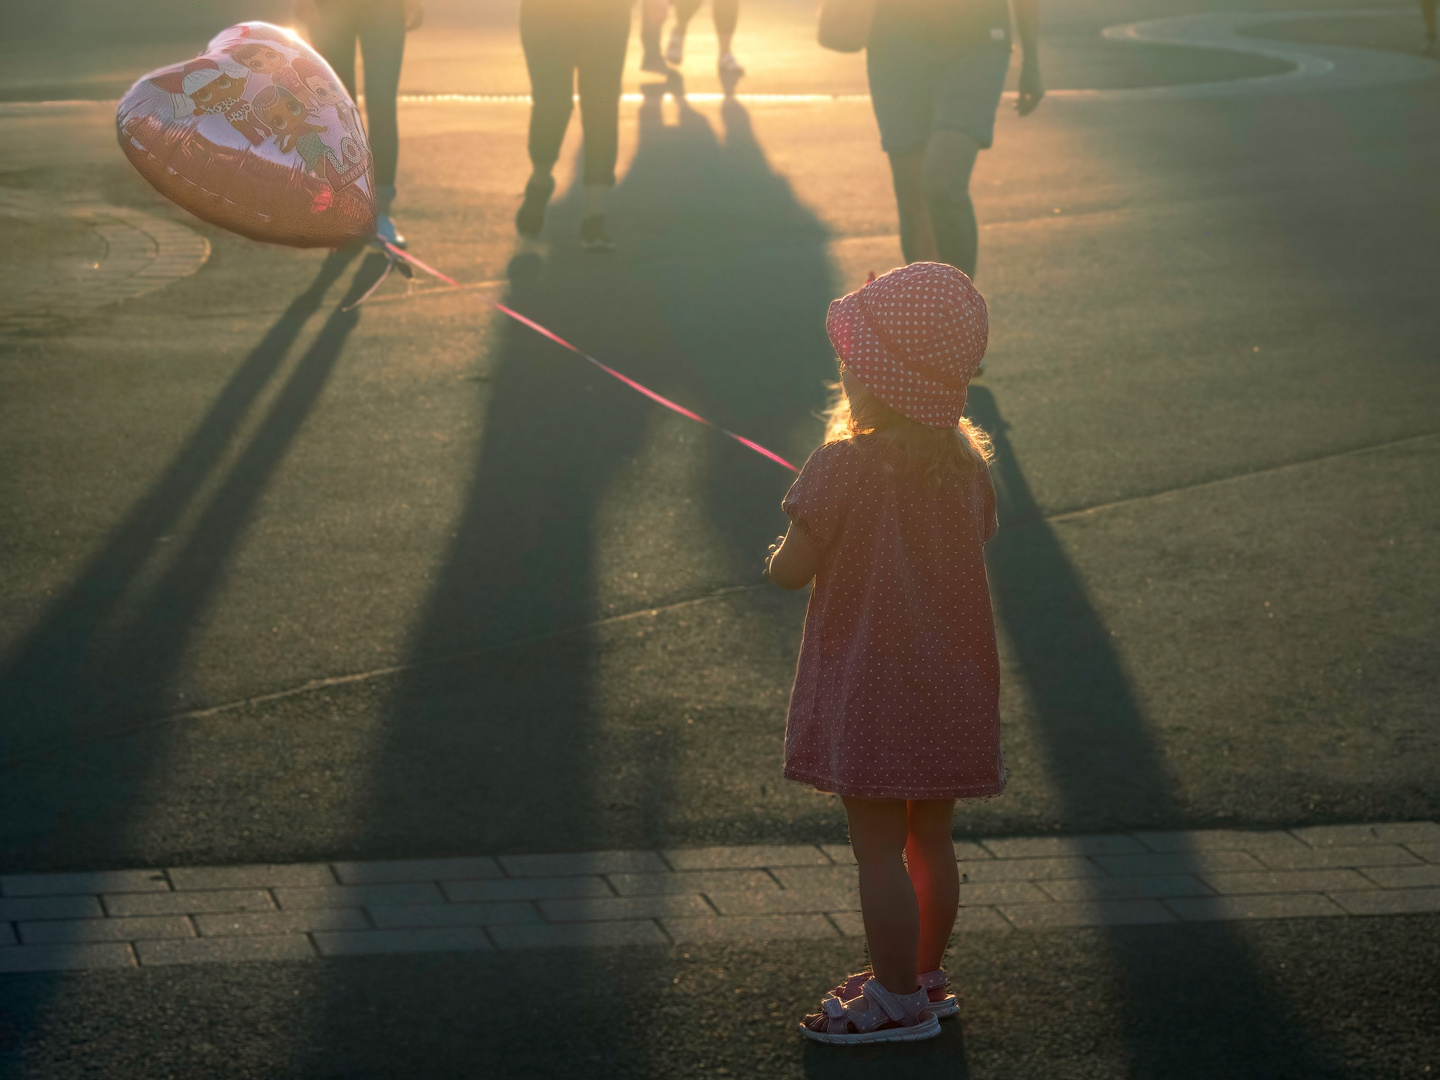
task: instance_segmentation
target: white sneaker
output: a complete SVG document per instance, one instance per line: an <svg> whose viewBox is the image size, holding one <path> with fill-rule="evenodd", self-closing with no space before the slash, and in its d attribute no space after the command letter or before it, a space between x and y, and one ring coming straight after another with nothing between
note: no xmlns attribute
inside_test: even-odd
<svg viewBox="0 0 1440 1080"><path fill-rule="evenodd" d="M720 56L717 66L719 71L722 75L744 76L745 70L732 53L728 52Z"/></svg>
<svg viewBox="0 0 1440 1080"><path fill-rule="evenodd" d="M383 241L402 249L406 248L407 243L403 235L399 233L391 217L387 214L378 214L376 221L376 236L377 240Z"/></svg>
<svg viewBox="0 0 1440 1080"><path fill-rule="evenodd" d="M665 59L672 65L678 66L682 64L683 60L685 33L677 29L672 30L665 53Z"/></svg>

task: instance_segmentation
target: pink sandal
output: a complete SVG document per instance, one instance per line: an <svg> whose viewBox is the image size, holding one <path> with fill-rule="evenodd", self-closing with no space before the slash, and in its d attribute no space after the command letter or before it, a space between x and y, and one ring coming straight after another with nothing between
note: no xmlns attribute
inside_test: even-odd
<svg viewBox="0 0 1440 1080"><path fill-rule="evenodd" d="M958 1014L958 1000L956 995L948 989L948 977L942 968L918 975L919 986L926 990L929 998L929 1009L939 1020ZM850 977L831 991L831 995L838 998L843 1004L859 994L862 986L872 976L872 972L863 972Z"/></svg>
<svg viewBox="0 0 1440 1080"><path fill-rule="evenodd" d="M820 1013L806 1016L800 1025L802 1035L819 1042L833 1044L916 1041L932 1038L940 1033L939 1021L928 1006L928 993L923 986L912 995L895 995L867 973L857 992L848 1002L831 993L822 1000Z"/></svg>

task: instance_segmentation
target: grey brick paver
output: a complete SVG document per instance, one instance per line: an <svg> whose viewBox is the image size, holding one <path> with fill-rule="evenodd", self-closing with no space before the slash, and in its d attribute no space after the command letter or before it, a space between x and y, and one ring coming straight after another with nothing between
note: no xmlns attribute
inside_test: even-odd
<svg viewBox="0 0 1440 1080"><path fill-rule="evenodd" d="M962 884L959 889L961 906L972 905L981 906L1005 903L1042 903L1050 901L1050 897L1032 881L1001 881L969 884Z"/></svg>
<svg viewBox="0 0 1440 1080"><path fill-rule="evenodd" d="M1080 856L1100 854L1143 854L1147 849L1135 837L1121 834L1026 837L988 839L982 842L991 854L1000 858L1030 858L1064 856Z"/></svg>
<svg viewBox="0 0 1440 1080"><path fill-rule="evenodd" d="M858 870L853 864L846 866L818 867L780 867L773 870L774 876L786 890L854 890L858 888ZM737 891L733 889L716 888L711 892Z"/></svg>
<svg viewBox="0 0 1440 1080"><path fill-rule="evenodd" d="M1267 869L1265 865L1246 852L1234 850L1220 850L1189 853L1157 853L1133 856L1096 856L1093 861L1105 871L1115 877L1135 877L1156 874L1187 874Z"/></svg>
<svg viewBox="0 0 1440 1080"><path fill-rule="evenodd" d="M104 900L106 912L112 916L178 914L194 914L212 912L238 912L274 910L274 905L267 891L256 889L241 890L207 890L105 895Z"/></svg>
<svg viewBox="0 0 1440 1080"><path fill-rule="evenodd" d="M1086 926L1167 923L1176 921L1174 915L1154 899L1118 899L1108 900L1019 905L1003 905L998 909L1012 924L1021 929L1041 929Z"/></svg>
<svg viewBox="0 0 1440 1080"><path fill-rule="evenodd" d="M1194 875L1152 875L1134 878L1096 878L1038 882L1038 886L1050 898L1057 901L1069 901L1138 898L1159 898L1196 895L1211 895L1214 891Z"/></svg>
<svg viewBox="0 0 1440 1080"><path fill-rule="evenodd" d="M152 891L170 891L170 884L163 871L143 870L118 870L97 872L0 875L0 897L30 897Z"/></svg>
<svg viewBox="0 0 1440 1080"><path fill-rule="evenodd" d="M1405 843L1405 847L1422 859L1430 863L1440 864L1440 843L1412 843Z"/></svg>
<svg viewBox="0 0 1440 1080"><path fill-rule="evenodd" d="M1150 850L1161 853L1184 852L1206 852L1228 850L1239 850L1248 852L1305 848L1304 844L1288 832L1275 830L1264 831L1256 830L1216 829L1161 832L1137 832L1134 836Z"/></svg>
<svg viewBox="0 0 1440 1080"><path fill-rule="evenodd" d="M0 899L0 922L15 922L36 920L102 917L105 913L98 898L93 896L61 896L55 897Z"/></svg>
<svg viewBox="0 0 1440 1080"><path fill-rule="evenodd" d="M189 919L182 915L46 921L21 923L19 929L21 939L27 944L57 944L67 942L120 941L195 937L195 929Z"/></svg>
<svg viewBox="0 0 1440 1080"><path fill-rule="evenodd" d="M316 888L281 888L274 891L281 910L297 910L313 908L356 907L367 906L391 906L413 904L441 904L446 899L435 883L400 883L367 885L338 885Z"/></svg>
<svg viewBox="0 0 1440 1080"><path fill-rule="evenodd" d="M92 943L21 945L0 949L0 973L13 973L115 968L134 968L135 958L132 946L127 943L108 943Z"/></svg>
<svg viewBox="0 0 1440 1080"><path fill-rule="evenodd" d="M842 866L855 865L853 850L849 844L819 844L821 850L835 863Z"/></svg>
<svg viewBox="0 0 1440 1080"><path fill-rule="evenodd" d="M18 940L13 924L6 922L0 924L0 947L9 946L18 944Z"/></svg>
<svg viewBox="0 0 1440 1080"><path fill-rule="evenodd" d="M832 865L832 860L815 845L744 845L737 846L666 850L661 854L676 871L711 869L747 869L785 866Z"/></svg>
<svg viewBox="0 0 1440 1080"><path fill-rule="evenodd" d="M566 900L548 900L539 902L539 907L547 919L554 922L641 919L668 917L717 917L715 913L698 894L660 894L655 895Z"/></svg>
<svg viewBox="0 0 1440 1080"><path fill-rule="evenodd" d="M300 934L320 930L367 929L371 926L360 910L352 908L338 908L297 911L276 911L247 914L201 914L193 917L202 936L246 936Z"/></svg>
<svg viewBox="0 0 1440 1080"><path fill-rule="evenodd" d="M1370 846L1341 846L1299 850L1277 850L1257 853L1257 857L1267 866L1273 869L1357 868L1384 865L1417 865L1422 861L1400 845L1376 843Z"/></svg>
<svg viewBox="0 0 1440 1080"><path fill-rule="evenodd" d="M601 877L537 878L485 881L440 882L441 888L448 899L457 902L473 902L614 896L615 892Z"/></svg>
<svg viewBox="0 0 1440 1080"><path fill-rule="evenodd" d="M1369 867L1364 869L1363 877L1387 889L1412 888L1431 886L1440 886L1440 865L1423 864L1414 866L1401 866ZM1353 886L1362 889L1363 885Z"/></svg>
<svg viewBox="0 0 1440 1080"><path fill-rule="evenodd" d="M219 867L170 868L168 872L177 890L200 890L290 887L313 887L337 884L327 863L303 864L243 865Z"/></svg>
<svg viewBox="0 0 1440 1080"><path fill-rule="evenodd" d="M466 927L542 922L541 916L533 903L512 901L504 902L378 907L367 909L376 926L383 929Z"/></svg>
<svg viewBox="0 0 1440 1080"><path fill-rule="evenodd" d="M1384 915L1440 912L1440 888L1378 890L1359 892L1338 892L1331 895L1332 899L1352 915Z"/></svg>
<svg viewBox="0 0 1440 1080"><path fill-rule="evenodd" d="M675 893L723 892L744 891L778 887L770 876L761 870L703 870L699 871L678 871L661 874L613 874L608 877L618 894L624 896Z"/></svg>
<svg viewBox="0 0 1440 1080"><path fill-rule="evenodd" d="M540 877L603 874L664 873L670 869L657 852L640 850L613 850L575 853L502 856L498 860L506 873L512 877Z"/></svg>
<svg viewBox="0 0 1440 1080"><path fill-rule="evenodd" d="M1264 894L1259 895L1176 898L1164 902L1184 921L1200 921L1342 916L1346 913L1327 897L1314 893Z"/></svg>
<svg viewBox="0 0 1440 1080"><path fill-rule="evenodd" d="M1203 874L1203 880L1221 895L1235 895L1277 893L1326 892L1340 889L1361 889L1369 886L1369 882L1356 871L1349 869L1324 869L1320 870L1274 871Z"/></svg>
<svg viewBox="0 0 1440 1080"><path fill-rule="evenodd" d="M961 840L952 842L957 860L984 860L993 857L991 852L979 842ZM851 861L853 862L853 853Z"/></svg>
<svg viewBox="0 0 1440 1080"><path fill-rule="evenodd" d="M760 890L750 892L716 892L707 894L708 899L724 916L775 914L797 912L810 912L823 913L841 911L859 910L859 895L857 889L831 888L814 889Z"/></svg>
<svg viewBox="0 0 1440 1080"><path fill-rule="evenodd" d="M141 966L158 966L200 963L228 963L254 961L268 962L313 959L316 953L309 937L303 934L203 937L191 940L149 941L136 942L135 947Z"/></svg>
<svg viewBox="0 0 1440 1080"><path fill-rule="evenodd" d="M500 949L514 949L556 947L578 948L631 945L666 945L669 941L654 920L637 921L612 921L500 926L490 928L489 934Z"/></svg>
<svg viewBox="0 0 1440 1080"><path fill-rule="evenodd" d="M500 878L504 876L497 862L487 857L376 861L359 861L339 862L332 864L339 881L344 884L411 883L447 880L476 880Z"/></svg>
<svg viewBox="0 0 1440 1080"><path fill-rule="evenodd" d="M1101 873L1089 857L1057 857L994 859L990 861L963 861L958 865L963 879L973 883L1030 880L1045 880L1089 877Z"/></svg>
<svg viewBox="0 0 1440 1080"><path fill-rule="evenodd" d="M839 936L837 929L823 914L796 914L695 918L666 918L661 923L677 943L689 943L752 940L800 940L833 939Z"/></svg>
<svg viewBox="0 0 1440 1080"><path fill-rule="evenodd" d="M313 936L322 956L492 951L494 947L485 931L478 927L443 927L353 931L317 931Z"/></svg>

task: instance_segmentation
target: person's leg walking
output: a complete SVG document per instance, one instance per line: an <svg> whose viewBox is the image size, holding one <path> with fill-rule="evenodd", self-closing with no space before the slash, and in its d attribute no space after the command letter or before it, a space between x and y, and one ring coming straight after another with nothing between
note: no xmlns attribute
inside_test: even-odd
<svg viewBox="0 0 1440 1080"><path fill-rule="evenodd" d="M733 39L738 24L739 0L712 0L712 13L718 44L717 52L719 69L722 74L742 75L744 70L733 55Z"/></svg>
<svg viewBox="0 0 1440 1080"><path fill-rule="evenodd" d="M669 6L666 0L641 0L641 21L640 36L642 47L642 56L641 69L659 73L666 73L668 69L661 52L660 39Z"/></svg>
<svg viewBox="0 0 1440 1080"><path fill-rule="evenodd" d="M971 175L980 147L972 136L958 131L940 129L932 133L924 156L923 185L938 261L949 263L973 277L976 271L978 252L978 228L969 191Z"/></svg>
<svg viewBox="0 0 1440 1080"><path fill-rule="evenodd" d="M862 911L873 974L887 990L899 995L914 994L918 987L916 963L918 949L919 915L915 891L903 860L908 834L907 803L897 799L860 799L844 798L852 846L858 865Z"/></svg>
<svg viewBox="0 0 1440 1080"><path fill-rule="evenodd" d="M683 60L684 45L689 23L700 7L702 0L674 0L675 23L672 28L665 55L670 64L679 65Z"/></svg>
<svg viewBox="0 0 1440 1080"><path fill-rule="evenodd" d="M403 0L371 0L363 11L357 28L364 67L367 131L374 163L378 214L387 218L396 193L395 185L398 162L398 132L397 99L406 33ZM398 235L385 237L395 243Z"/></svg>
<svg viewBox="0 0 1440 1080"><path fill-rule="evenodd" d="M908 832L905 851L907 867L917 900L919 922L916 970L921 973L936 970L941 966L957 915L959 898L959 876L952 838L953 800L910 800L908 804Z"/></svg>
<svg viewBox="0 0 1440 1080"><path fill-rule="evenodd" d="M583 179L586 201L585 217L582 223L582 241L590 250L606 250L612 247L605 224L609 193L616 183L615 170L618 154L619 111L625 54L629 36L630 16L628 8L612 2L595 10L585 23L583 41L577 63L577 82L583 133Z"/></svg>
<svg viewBox="0 0 1440 1080"><path fill-rule="evenodd" d="M909 154L890 154L889 158L899 218L902 253L907 264L919 261L936 261L937 254L924 181L925 152Z"/></svg>
<svg viewBox="0 0 1440 1080"><path fill-rule="evenodd" d="M358 100L356 81L356 54L359 20L356 5L346 0L317 0L315 10L318 18L315 24L309 27L313 47L328 63L338 76L353 100Z"/></svg>
<svg viewBox="0 0 1440 1080"><path fill-rule="evenodd" d="M575 70L574 43L577 36L565 13L556 9L554 4L522 0L520 8L520 35L531 85L532 103L527 148L533 168L516 221L517 229L523 236L536 237L543 227L545 209L555 185L553 173L573 109Z"/></svg>

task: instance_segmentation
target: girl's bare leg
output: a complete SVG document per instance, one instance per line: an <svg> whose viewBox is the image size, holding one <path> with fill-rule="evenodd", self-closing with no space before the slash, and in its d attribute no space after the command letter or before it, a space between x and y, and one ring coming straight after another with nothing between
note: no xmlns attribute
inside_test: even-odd
<svg viewBox="0 0 1440 1080"><path fill-rule="evenodd" d="M917 972L927 972L940 968L954 925L958 908L959 875L951 835L954 800L910 800L908 804L908 833L905 851L908 869L918 906L918 927Z"/></svg>
<svg viewBox="0 0 1440 1080"><path fill-rule="evenodd" d="M862 910L873 974L887 990L900 995L914 994L918 988L916 962L920 922L915 891L902 857L907 845L908 813L906 801L895 799L858 799L846 797L845 801L852 846L857 861Z"/></svg>

